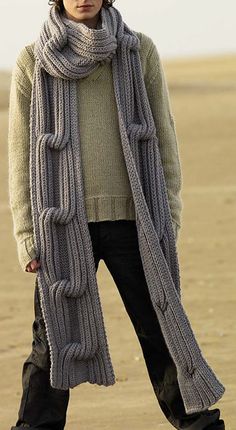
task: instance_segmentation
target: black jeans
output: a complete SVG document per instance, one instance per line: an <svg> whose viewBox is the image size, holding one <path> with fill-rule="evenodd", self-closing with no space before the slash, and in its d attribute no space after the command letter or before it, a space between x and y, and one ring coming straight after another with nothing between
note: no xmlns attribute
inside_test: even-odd
<svg viewBox="0 0 236 430"><path fill-rule="evenodd" d="M139 340L152 386L160 407L168 421L177 429L200 430L225 430L224 421L219 419L219 409L186 415L177 379L176 367L168 351L156 314L152 305L143 270L138 244L138 239L135 220L118 220L112 221L89 222L89 228L93 245L94 258L97 270L100 259L103 259L115 282ZM36 278L35 289L35 319L33 323L33 335L32 350L29 356L23 364L22 378L23 392L16 426L10 429L17 429L25 423L32 429L57 430L63 430L66 422L66 414L69 398L69 390L60 390L52 388L49 381L50 358L43 317L42 317Z"/></svg>

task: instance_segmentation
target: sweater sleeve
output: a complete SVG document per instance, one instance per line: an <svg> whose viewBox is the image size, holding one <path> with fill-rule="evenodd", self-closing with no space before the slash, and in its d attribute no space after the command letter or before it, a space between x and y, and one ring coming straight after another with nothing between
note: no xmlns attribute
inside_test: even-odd
<svg viewBox="0 0 236 430"><path fill-rule="evenodd" d="M30 192L29 181L29 147L30 131L29 127L30 111L30 81L21 66L20 61L27 53L22 51L12 71L9 101L8 139L8 183L9 201L13 222L13 234L17 244L18 259L22 270L26 272L26 266L32 259L36 258L36 253L34 248L33 227L31 212Z"/></svg>
<svg viewBox="0 0 236 430"><path fill-rule="evenodd" d="M176 238L178 239L179 230L181 226L181 212L183 207L183 203L180 194L182 186L182 176L180 158L177 135L175 125L174 117L172 111L167 83L164 71L157 48L150 37L144 36L149 42L149 50L147 54L146 63L145 83L150 104L159 140L159 147L166 184L172 218L173 226Z"/></svg>

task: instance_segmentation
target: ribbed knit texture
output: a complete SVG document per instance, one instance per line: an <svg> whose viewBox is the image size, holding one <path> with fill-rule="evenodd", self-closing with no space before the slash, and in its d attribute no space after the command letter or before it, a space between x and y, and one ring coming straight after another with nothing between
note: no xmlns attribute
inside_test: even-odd
<svg viewBox="0 0 236 430"><path fill-rule="evenodd" d="M224 393L224 388L202 355L181 301L179 270L175 239L167 190L159 148L159 140L145 86L139 54L140 40L123 21L120 12L114 7L101 10L102 29L90 29L83 24L75 28L65 26L57 9L52 6L35 47L36 63L32 91L30 139L30 192L36 253L42 264L37 273L41 304L49 343L51 360L50 381L54 388L67 389L86 381L107 386L115 383L115 376L109 352L97 282L92 243L87 223L79 136L80 128L76 110L77 94L76 79L82 79L96 69L99 61L111 61L121 143L133 197L140 252L152 303L157 315L168 348L177 368L178 380L185 407L187 413L204 410L216 402Z"/></svg>
<svg viewBox="0 0 236 430"><path fill-rule="evenodd" d="M113 85L111 63L104 62L94 71L82 79L77 80L77 108L80 127L80 143L84 185L85 202L88 221L97 221L123 219L135 219L135 212L132 194L121 146L117 111ZM28 167L29 163L29 136L30 106L33 76L35 64L34 42L21 50L12 73L10 98L8 148L9 158L9 191L10 205L13 217L14 235L16 240L19 262L23 272L31 260L36 257L33 234L33 226L30 203L30 192ZM181 222L182 201L180 195L182 180L177 138L164 72L157 49L151 38L143 33L136 33L140 40L140 57L146 88L159 138L159 144L175 235L177 241ZM69 25L78 25L74 21L66 20Z"/></svg>

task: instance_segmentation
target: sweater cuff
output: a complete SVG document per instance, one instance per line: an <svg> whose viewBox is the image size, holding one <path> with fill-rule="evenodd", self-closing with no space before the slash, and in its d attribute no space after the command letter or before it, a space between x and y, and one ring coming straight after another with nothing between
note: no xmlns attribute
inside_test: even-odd
<svg viewBox="0 0 236 430"><path fill-rule="evenodd" d="M28 237L19 243L17 247L19 263L23 271L26 272L26 267L32 260L37 258L36 252L34 246L34 240L33 236L28 236Z"/></svg>

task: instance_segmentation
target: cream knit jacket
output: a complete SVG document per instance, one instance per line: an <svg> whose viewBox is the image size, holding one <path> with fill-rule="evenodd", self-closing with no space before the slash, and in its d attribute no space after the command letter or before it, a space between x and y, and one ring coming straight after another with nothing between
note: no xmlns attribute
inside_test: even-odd
<svg viewBox="0 0 236 430"><path fill-rule="evenodd" d="M80 129L80 135L78 139L81 149L85 195L85 201L88 221L95 221L125 219L135 219L134 205L120 140L118 122L110 63L105 63L85 78L78 80L78 110ZM24 272L27 265L35 256L29 185L29 135L30 106L32 82L34 67L34 43L24 47L19 54L12 72L9 107L8 151L9 171L9 200L13 221L13 233L16 240L19 263ZM179 228L181 227L181 212L183 205L180 194L182 185L182 176L178 144L167 84L163 68L157 48L150 37L143 33L136 32L141 42L140 56L145 83L159 139L160 150L166 182L174 230L177 241Z"/></svg>

